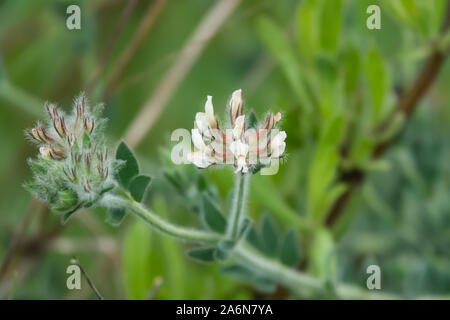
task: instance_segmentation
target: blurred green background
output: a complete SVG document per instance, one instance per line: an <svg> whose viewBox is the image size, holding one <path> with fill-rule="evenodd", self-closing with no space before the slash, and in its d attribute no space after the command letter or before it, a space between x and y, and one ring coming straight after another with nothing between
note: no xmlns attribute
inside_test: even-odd
<svg viewBox="0 0 450 320"><path fill-rule="evenodd" d="M277 250L284 234L292 228L298 233L299 269L323 279L331 278L365 288L368 264L378 264L382 272L382 289L409 298L431 295L450 296L450 149L449 62L441 66L436 81L410 117L395 111L399 101L410 89L426 60L436 50L448 51L449 33L441 33L447 0L394 0L390 1L342 0L232 0L237 4L217 32L199 42L188 42L191 34L220 1L142 0L137 1L115 0L66 1L60 0L0 0L0 243L0 298L31 299L96 299L84 279L81 290L68 290L66 269L75 254L105 299L214 299L293 298L282 288L263 290L222 273L220 264L205 265L189 260L184 252L185 245L155 233L133 217L128 217L118 229L105 224L105 211L98 209L80 212L63 228L60 219L30 197L21 185L32 176L25 160L37 152L24 138L24 130L32 126L43 114L45 101L56 102L67 111L75 96L86 89L91 103L103 101L106 105L105 115L109 120L108 136L112 150L149 100L163 90L167 72L179 62L182 47L202 47L199 55L168 99L146 135L135 148L143 170L155 178L146 203L161 215L179 224L195 226L198 222L185 198L166 180L164 171L184 176L182 189L195 194L200 174L216 192L222 208L227 208L234 177L231 169L197 171L190 165L175 167L166 161L171 146L170 135L175 128L192 128L195 113L203 108L206 95L213 95L216 113L225 117L226 103L234 89L242 88L246 111L254 110L261 121L268 110L284 112L282 127L287 133L287 157L276 176L254 176L249 202L249 214L259 228L262 216L269 216L275 227L272 252ZM75 3L81 7L81 30L66 29L66 6ZM381 30L368 30L366 9L372 3L381 7ZM335 221L330 222L328 217L337 202L350 189L350 195ZM136 40L139 44L129 57L129 63L121 67L123 56ZM380 158L372 156L378 146L389 141L389 148ZM154 294L155 279L162 279L162 286ZM263 228L261 237L270 237L271 230ZM143 23L150 23L139 39L136 31L147 27Z"/></svg>

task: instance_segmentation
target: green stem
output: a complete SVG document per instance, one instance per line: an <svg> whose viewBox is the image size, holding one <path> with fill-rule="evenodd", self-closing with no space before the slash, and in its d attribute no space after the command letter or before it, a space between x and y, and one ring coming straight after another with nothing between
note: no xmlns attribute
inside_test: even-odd
<svg viewBox="0 0 450 320"><path fill-rule="evenodd" d="M232 256L238 261L250 267L264 272L267 276L300 295L321 292L325 287L323 281L288 267L275 260L264 256L258 253L246 243L241 243L232 250ZM102 201L110 205L114 205L129 209L131 212L150 224L156 230L167 235L183 240L207 244L216 244L220 241L226 239L223 235L211 232L202 231L176 226L166 221L141 204L133 200L131 196L127 192L122 189L117 189L119 195L105 195ZM398 296L380 292L375 292L345 284L341 284L337 286L336 291L339 295L346 298L371 299L390 299L399 298Z"/></svg>
<svg viewBox="0 0 450 320"><path fill-rule="evenodd" d="M245 214L246 198L247 198L248 190L247 192L250 176L250 174L240 175L242 174L236 174L236 181L233 196L233 200L231 213L229 217L228 227L227 234L230 239L236 239L238 234L239 224Z"/></svg>
<svg viewBox="0 0 450 320"><path fill-rule="evenodd" d="M138 202L134 201L131 197L115 196L108 195L103 199L108 203L129 209L133 213L147 222L155 229L163 233L176 238L196 242L215 244L222 239L222 235L216 233L200 231L176 226L164 220Z"/></svg>

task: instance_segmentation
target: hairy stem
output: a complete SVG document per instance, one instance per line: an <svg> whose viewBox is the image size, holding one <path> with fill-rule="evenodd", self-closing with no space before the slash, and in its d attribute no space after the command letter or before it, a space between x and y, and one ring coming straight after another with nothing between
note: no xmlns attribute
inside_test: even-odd
<svg viewBox="0 0 450 320"><path fill-rule="evenodd" d="M296 270L288 267L273 259L267 257L259 253L246 243L242 242L232 251L232 257L238 261L250 267L263 272L269 277L283 285L299 295L319 293L324 292L325 286L323 281ZM182 240L213 245L220 241L228 238L224 235L206 231L195 230L174 225L166 221L141 204L133 200L127 192L122 189L118 189L120 195L106 195L103 200L107 204L123 207L127 209L151 225L153 228L162 233ZM346 298L373 299L388 299L399 298L398 296L385 293L368 291L368 290L345 284L339 284L336 289L338 295ZM245 182L241 185L245 187Z"/></svg>
<svg viewBox="0 0 450 320"><path fill-rule="evenodd" d="M166 221L142 205L142 204L135 201L130 197L107 195L104 200L111 204L129 209L133 213L147 222L156 230L173 237L189 241L214 244L222 239L222 235L215 233L195 230L176 226Z"/></svg>
<svg viewBox="0 0 450 320"><path fill-rule="evenodd" d="M237 173L236 178L236 182L233 194L233 200L231 212L229 218L228 226L227 231L227 235L232 239L236 239L238 232L240 222L243 218L245 214L246 199L247 199L250 174L242 175Z"/></svg>

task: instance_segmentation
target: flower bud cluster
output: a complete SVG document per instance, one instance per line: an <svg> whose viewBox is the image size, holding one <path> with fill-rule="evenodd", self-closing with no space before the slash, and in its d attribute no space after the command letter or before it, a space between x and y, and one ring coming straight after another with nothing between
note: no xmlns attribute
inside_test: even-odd
<svg viewBox="0 0 450 320"><path fill-rule="evenodd" d="M74 102L74 106L71 114L67 114L52 104L46 104L46 110L48 115L46 123L37 123L35 127L27 131L27 136L39 147L39 156L35 159L30 159L29 163L33 171L33 180L25 185L34 196L48 203L52 209L61 212L70 211L80 207L87 207L95 203L103 193L111 189L114 185L114 174L120 164L109 157L104 138L104 132L106 120L99 117L103 106L98 105L90 109L85 95L81 94Z"/></svg>

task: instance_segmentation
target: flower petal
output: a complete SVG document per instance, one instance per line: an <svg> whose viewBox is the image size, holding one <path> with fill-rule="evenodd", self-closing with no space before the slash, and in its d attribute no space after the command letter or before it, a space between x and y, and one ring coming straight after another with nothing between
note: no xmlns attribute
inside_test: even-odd
<svg viewBox="0 0 450 320"><path fill-rule="evenodd" d="M195 147L197 149L201 151L203 151L206 147L206 146L200 133L199 129L192 129L192 140Z"/></svg>
<svg viewBox="0 0 450 320"><path fill-rule="evenodd" d="M206 114L202 112L198 112L196 115L195 119L195 123L201 134L206 136L209 137L211 136L209 132L209 125Z"/></svg>
<svg viewBox="0 0 450 320"><path fill-rule="evenodd" d="M242 97L242 91L243 90L239 89L235 91L234 91L231 98L229 103L230 107L230 119L232 126L235 122L236 118L242 115L243 108Z"/></svg>
<svg viewBox="0 0 450 320"><path fill-rule="evenodd" d="M196 166L200 168L206 168L210 166L214 162L211 162L209 158L205 153L201 152L192 152L187 155L187 160L192 163Z"/></svg>
<svg viewBox="0 0 450 320"><path fill-rule="evenodd" d="M244 156L244 158L247 154L249 149L248 145L239 140L231 143L230 150L234 155L236 158L242 156Z"/></svg>
<svg viewBox="0 0 450 320"><path fill-rule="evenodd" d="M286 144L284 141L285 140L287 136L285 131L281 131L272 139L271 144L271 152L272 150L271 157L273 158L277 158L281 156L284 153Z"/></svg>
<svg viewBox="0 0 450 320"><path fill-rule="evenodd" d="M245 117L243 114L236 119L234 128L233 129L233 138L236 139L240 139L242 133L244 128L245 122Z"/></svg>
<svg viewBox="0 0 450 320"><path fill-rule="evenodd" d="M207 119L211 128L217 128L217 122L214 115L214 111L212 101L212 96L207 95L207 100L205 104L205 110Z"/></svg>

